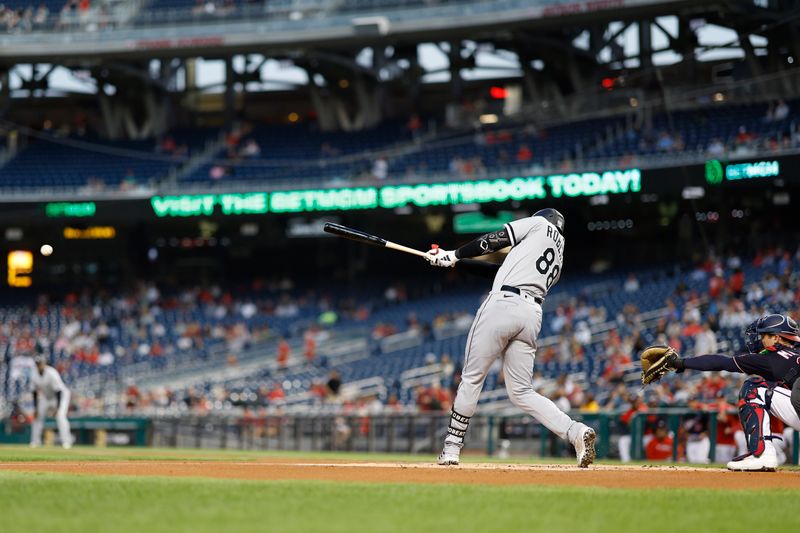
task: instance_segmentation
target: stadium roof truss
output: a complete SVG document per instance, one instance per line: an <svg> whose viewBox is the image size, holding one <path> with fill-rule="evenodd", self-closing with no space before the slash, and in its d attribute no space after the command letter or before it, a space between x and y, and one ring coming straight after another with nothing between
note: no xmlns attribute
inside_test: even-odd
<svg viewBox="0 0 800 533"><path fill-rule="evenodd" d="M259 16L183 23L178 19L167 25L126 12L113 31L89 31L82 26L0 35L0 119L8 111L12 98L41 98L75 91L97 95L107 121L120 121L133 110L146 116L149 131L162 131L170 100L164 96L222 92L228 116L233 116L238 93L284 90L308 90L322 122L332 121L331 127L362 128L381 121L381 103L387 88L399 87L414 100L428 83L448 83L453 100L460 101L468 84L481 79L501 79L522 85L527 108L543 105L566 115L582 107L595 107L613 91L628 100L631 94L661 93L666 76L672 86L696 87L705 84L729 84L735 80L739 86L768 92L796 94L799 89L795 62L800 56L800 0L713 1L622 0L576 3L553 0L532 3L516 0L423 3L404 0L375 1L380 8L337 14L330 0L306 0L304 6L331 7L323 18L261 12ZM204 75L217 68L218 77Z"/></svg>

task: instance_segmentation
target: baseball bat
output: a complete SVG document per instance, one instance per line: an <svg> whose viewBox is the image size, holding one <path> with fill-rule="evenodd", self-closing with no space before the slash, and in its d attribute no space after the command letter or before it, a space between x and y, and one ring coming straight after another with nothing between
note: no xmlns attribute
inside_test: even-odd
<svg viewBox="0 0 800 533"><path fill-rule="evenodd" d="M355 241L376 246L388 248L418 256L424 257L427 253L398 244L368 233L338 224L327 222L324 226L324 231L328 233Z"/></svg>

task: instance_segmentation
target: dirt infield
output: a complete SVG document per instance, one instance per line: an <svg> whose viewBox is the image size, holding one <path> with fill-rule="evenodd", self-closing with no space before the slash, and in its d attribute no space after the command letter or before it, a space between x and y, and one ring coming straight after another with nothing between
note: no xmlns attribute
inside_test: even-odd
<svg viewBox="0 0 800 533"><path fill-rule="evenodd" d="M469 464L456 467L444 467L423 463L356 463L350 462L284 461L277 460L250 462L160 461L59 462L18 462L0 463L0 470L61 473L84 475L109 475L223 478L247 480L319 480L345 482L416 483L446 483L504 485L590 486L612 488L708 488L734 490L771 488L776 489L800 489L800 472L788 471L773 473L737 473L718 468L698 468L659 466L597 466L584 470L565 465Z"/></svg>

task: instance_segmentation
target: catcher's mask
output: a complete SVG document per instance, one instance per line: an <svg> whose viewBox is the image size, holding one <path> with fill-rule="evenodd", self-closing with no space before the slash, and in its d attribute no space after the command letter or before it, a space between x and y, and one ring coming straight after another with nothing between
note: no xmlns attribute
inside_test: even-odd
<svg viewBox="0 0 800 533"><path fill-rule="evenodd" d="M763 344L761 340L761 336L767 334L778 335L782 340L784 344L793 345L800 342L800 334L797 323L787 315L771 314L758 319L746 327L745 332L746 347L750 353L757 353L763 350Z"/></svg>
<svg viewBox="0 0 800 533"><path fill-rule="evenodd" d="M531 216L540 216L544 218L554 225L562 236L564 234L565 222L564 216L557 210L552 208L545 208L536 212Z"/></svg>

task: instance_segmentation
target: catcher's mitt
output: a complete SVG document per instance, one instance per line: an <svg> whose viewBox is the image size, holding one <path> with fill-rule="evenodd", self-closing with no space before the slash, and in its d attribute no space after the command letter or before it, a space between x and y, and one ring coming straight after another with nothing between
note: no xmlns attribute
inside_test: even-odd
<svg viewBox="0 0 800 533"><path fill-rule="evenodd" d="M654 345L644 349L640 356L642 369L642 383L645 385L658 381L667 373L671 371L683 371L683 361L675 350L669 346L661 345Z"/></svg>

